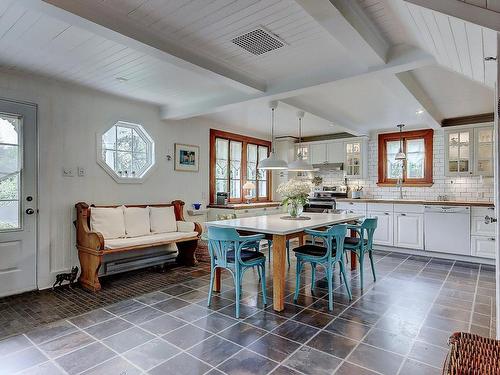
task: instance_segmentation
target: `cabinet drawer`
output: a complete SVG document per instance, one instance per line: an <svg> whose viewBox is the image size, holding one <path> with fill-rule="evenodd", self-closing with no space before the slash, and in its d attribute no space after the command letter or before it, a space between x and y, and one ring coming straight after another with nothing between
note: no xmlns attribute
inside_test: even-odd
<svg viewBox="0 0 500 375"><path fill-rule="evenodd" d="M413 204L394 204L394 212L397 213L408 213L423 214L424 212L424 207L423 205Z"/></svg>
<svg viewBox="0 0 500 375"><path fill-rule="evenodd" d="M474 256L495 259L495 247L496 241L494 237L475 236L471 236L471 255Z"/></svg>
<svg viewBox="0 0 500 375"><path fill-rule="evenodd" d="M484 216L473 216L471 219L471 235L477 235L495 237L495 231L496 223L492 222L487 219L488 215Z"/></svg>
<svg viewBox="0 0 500 375"><path fill-rule="evenodd" d="M394 209L394 204L390 203L368 203L367 208L368 211L371 212L387 212L392 213Z"/></svg>
<svg viewBox="0 0 500 375"><path fill-rule="evenodd" d="M337 208L343 210L352 210L358 212L366 212L366 203L360 202L337 202Z"/></svg>
<svg viewBox="0 0 500 375"><path fill-rule="evenodd" d="M471 209L471 214L473 217L476 216L482 216L483 218L486 216L490 216L496 217L496 212L494 207L476 207L472 206Z"/></svg>

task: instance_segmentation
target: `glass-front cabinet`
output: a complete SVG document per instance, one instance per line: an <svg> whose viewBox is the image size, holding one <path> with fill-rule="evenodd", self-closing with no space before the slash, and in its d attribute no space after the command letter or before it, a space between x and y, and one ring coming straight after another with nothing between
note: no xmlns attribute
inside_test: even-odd
<svg viewBox="0 0 500 375"><path fill-rule="evenodd" d="M485 176L493 176L493 154L494 150L493 137L493 127L482 127L480 128L476 128L474 132L475 140L475 159L474 166L475 174Z"/></svg>
<svg viewBox="0 0 500 375"><path fill-rule="evenodd" d="M463 128L455 130L447 130L445 133L445 167L447 176L462 176L469 175L493 176L493 154L494 150L493 135L493 126L482 126L471 128Z"/></svg>
<svg viewBox="0 0 500 375"><path fill-rule="evenodd" d="M363 173L362 166L362 143L359 141L350 141L344 143L345 157L345 162L344 169L347 177L356 178L361 178Z"/></svg>
<svg viewBox="0 0 500 375"><path fill-rule="evenodd" d="M471 129L450 131L445 132L446 158L446 171L448 176L465 175L469 175L473 174L472 152L473 130Z"/></svg>

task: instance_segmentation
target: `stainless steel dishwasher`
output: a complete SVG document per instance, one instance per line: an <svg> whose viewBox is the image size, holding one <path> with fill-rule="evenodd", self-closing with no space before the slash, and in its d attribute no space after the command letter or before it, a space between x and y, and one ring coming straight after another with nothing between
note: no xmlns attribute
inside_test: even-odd
<svg viewBox="0 0 500 375"><path fill-rule="evenodd" d="M470 255L470 207L466 206L425 206L424 211L424 228L425 250L464 255Z"/></svg>

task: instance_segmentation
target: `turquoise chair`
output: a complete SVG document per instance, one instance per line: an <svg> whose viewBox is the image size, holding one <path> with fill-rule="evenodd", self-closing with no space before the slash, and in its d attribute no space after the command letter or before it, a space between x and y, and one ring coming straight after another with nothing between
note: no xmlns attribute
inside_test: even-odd
<svg viewBox="0 0 500 375"><path fill-rule="evenodd" d="M290 266L290 240L287 240L286 243L287 258L288 266ZM273 240L267 240L268 244L269 254L269 265L271 261L271 256Z"/></svg>
<svg viewBox="0 0 500 375"><path fill-rule="evenodd" d="M233 277L235 285L236 303L236 318L239 318L241 289L242 279L245 272L248 268L258 267L261 282L264 306L267 303L266 298L265 255L255 249L254 246L260 242L264 237L264 235L240 236L236 230L231 228L224 228L208 227L208 245L211 261L211 265L210 286L208 298L208 306L210 306L212 294L215 272L216 268L227 269Z"/></svg>
<svg viewBox="0 0 500 375"><path fill-rule="evenodd" d="M373 259L373 239L374 233L377 227L377 218L365 218L360 225L347 225L347 229L355 231L358 236L356 237L346 237L344 244L344 251L353 251L358 258L360 266L359 267L361 289L363 289L364 275L363 276L364 255L368 252L372 270L373 280L376 281L376 274Z"/></svg>
<svg viewBox="0 0 500 375"><path fill-rule="evenodd" d="M313 244L300 246L293 250L297 259L296 278L296 288L293 302L297 302L300 284L300 274L305 263L310 263L312 268L312 284L311 289L313 289L315 284L315 277L316 265L322 265L326 272L326 276L328 284L329 306L329 310L333 311L333 275L335 263L339 264L341 272L349 299L352 299L351 291L346 278L343 257L344 238L346 237L346 225L335 225L324 231L310 230L305 230L305 233L312 236ZM327 246L320 246L315 244L317 239L321 239L322 243Z"/></svg>

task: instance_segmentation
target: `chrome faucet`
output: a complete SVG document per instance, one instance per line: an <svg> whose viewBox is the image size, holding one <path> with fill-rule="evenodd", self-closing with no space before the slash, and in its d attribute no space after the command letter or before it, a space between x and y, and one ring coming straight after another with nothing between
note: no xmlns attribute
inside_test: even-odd
<svg viewBox="0 0 500 375"><path fill-rule="evenodd" d="M398 178L397 182L397 186L399 189L399 199L402 200L404 199L403 194L403 182L402 178Z"/></svg>

